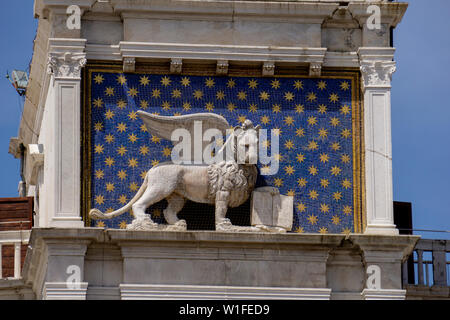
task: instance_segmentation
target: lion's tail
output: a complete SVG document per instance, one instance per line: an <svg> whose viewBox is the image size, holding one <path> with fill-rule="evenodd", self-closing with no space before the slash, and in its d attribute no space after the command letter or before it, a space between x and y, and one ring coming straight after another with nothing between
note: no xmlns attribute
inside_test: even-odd
<svg viewBox="0 0 450 320"><path fill-rule="evenodd" d="M123 207L117 210L110 213L106 213L106 214L97 209L92 209L89 213L90 218L97 220L102 219L102 220L106 219L110 219L121 215L126 212L130 210L133 204L142 196L146 189L148 184L148 179L147 175L146 175L143 183L138 191L131 201Z"/></svg>

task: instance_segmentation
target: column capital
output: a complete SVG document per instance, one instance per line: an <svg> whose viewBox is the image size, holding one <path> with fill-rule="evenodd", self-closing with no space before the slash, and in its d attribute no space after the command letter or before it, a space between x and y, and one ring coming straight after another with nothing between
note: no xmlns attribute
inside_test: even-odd
<svg viewBox="0 0 450 320"><path fill-rule="evenodd" d="M87 64L85 49L86 39L49 38L48 51L47 71L49 74L53 74L56 79L72 79L77 80L81 79L81 69Z"/></svg>
<svg viewBox="0 0 450 320"><path fill-rule="evenodd" d="M363 47L358 50L358 54L360 62L360 67L362 78L362 84L363 90L370 88L390 88L393 73L396 71L396 62L393 60L395 48L367 48Z"/></svg>

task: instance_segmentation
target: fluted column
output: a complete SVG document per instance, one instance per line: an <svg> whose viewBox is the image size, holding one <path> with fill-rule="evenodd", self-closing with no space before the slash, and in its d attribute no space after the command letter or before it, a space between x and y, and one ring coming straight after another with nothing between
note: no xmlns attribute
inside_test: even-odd
<svg viewBox="0 0 450 320"><path fill-rule="evenodd" d="M366 221L365 234L372 234L397 235L398 231L394 225L393 212L392 156L391 131L391 78L396 69L396 65L393 59L395 48L360 48L358 52L362 79L362 87L364 95L364 123L365 145L365 167Z"/></svg>
<svg viewBox="0 0 450 320"><path fill-rule="evenodd" d="M80 117L81 110L80 97L81 72L86 62L86 56L84 52L86 39L72 39L50 38L49 45L48 72L53 76L46 105L47 113L44 117L45 125L47 127L45 149L44 177L45 193L43 190L44 199L41 208L46 210L46 226L53 227L84 227L80 210Z"/></svg>

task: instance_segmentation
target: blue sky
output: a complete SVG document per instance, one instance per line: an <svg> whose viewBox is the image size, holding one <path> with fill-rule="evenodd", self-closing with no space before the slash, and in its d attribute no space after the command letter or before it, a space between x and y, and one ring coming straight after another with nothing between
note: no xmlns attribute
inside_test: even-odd
<svg viewBox="0 0 450 320"><path fill-rule="evenodd" d="M427 229L450 230L450 88L447 75L450 70L450 0L411 0L409 8L402 22L395 31L394 40L396 51L397 70L393 78L392 103L393 171L394 181L394 200L413 203L414 229ZM0 184L0 197L17 197L17 187L19 180L19 162L8 153L9 138L17 135L21 114L21 109L18 96L8 80L4 78L7 70L18 69L26 70L30 62L37 23L33 16L33 0L20 0L18 1L2 1L0 13L1 37L3 41L3 47L0 51L0 91L2 115L0 119L0 169L2 180ZM450 234L416 232L428 238L450 239Z"/></svg>

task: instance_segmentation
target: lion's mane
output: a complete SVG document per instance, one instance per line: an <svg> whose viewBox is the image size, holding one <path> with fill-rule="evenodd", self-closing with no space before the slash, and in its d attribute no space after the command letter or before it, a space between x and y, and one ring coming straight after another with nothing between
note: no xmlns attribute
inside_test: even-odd
<svg viewBox="0 0 450 320"><path fill-rule="evenodd" d="M223 161L217 164L211 164L208 168L209 183L208 188L208 194L210 199L215 199L218 191L223 191L230 192L230 196L228 204L231 207L236 207L241 205L247 200L255 185L257 177L257 170L255 165L245 165L239 164L234 161Z"/></svg>

